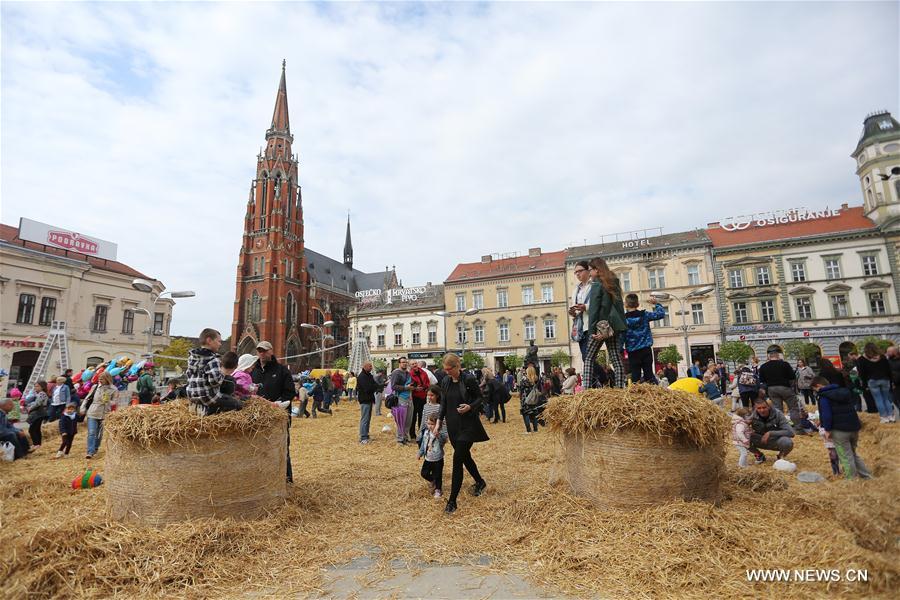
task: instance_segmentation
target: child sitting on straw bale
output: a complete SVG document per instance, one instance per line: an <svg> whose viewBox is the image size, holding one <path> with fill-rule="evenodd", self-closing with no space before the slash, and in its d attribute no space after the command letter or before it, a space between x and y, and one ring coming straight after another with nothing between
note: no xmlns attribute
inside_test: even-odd
<svg viewBox="0 0 900 600"><path fill-rule="evenodd" d="M751 429L750 424L750 412L747 408L739 407L732 416L732 437L733 443L740 453L738 464L739 468L744 468L748 466L748 457L749 453Z"/></svg>
<svg viewBox="0 0 900 600"><path fill-rule="evenodd" d="M59 420L59 430L61 437L61 444L55 458L63 458L69 455L74 437L77 432L77 415L75 402L66 404L65 410Z"/></svg>
<svg viewBox="0 0 900 600"><path fill-rule="evenodd" d="M822 438L824 446L829 456L829 459L833 475L838 477L841 473L839 459L836 451L834 442L826 434L826 430L821 426L818 412L813 412L809 417L810 421L818 428L819 434Z"/></svg>
<svg viewBox="0 0 900 600"><path fill-rule="evenodd" d="M185 374L187 378L187 393L192 411L201 415L205 415L241 409L243 404L230 395L223 395L220 388L225 380L226 375L220 362L217 352L221 344L221 337L218 331L208 328L202 331L200 335L201 347L193 349L189 352L188 366ZM235 360L234 366L230 369L231 373L237 365Z"/></svg>
<svg viewBox="0 0 900 600"><path fill-rule="evenodd" d="M248 353L240 356L237 363L237 369L232 373L236 386L236 396L241 399L246 399L256 392L257 387L253 382L250 373L258 360L256 356Z"/></svg>
<svg viewBox="0 0 900 600"><path fill-rule="evenodd" d="M431 493L435 499L440 499L442 495L442 474L444 463L444 455L443 446L446 441L446 435L437 429L438 413L431 413L427 418L420 434L418 457L425 459L422 466L421 475L429 484Z"/></svg>

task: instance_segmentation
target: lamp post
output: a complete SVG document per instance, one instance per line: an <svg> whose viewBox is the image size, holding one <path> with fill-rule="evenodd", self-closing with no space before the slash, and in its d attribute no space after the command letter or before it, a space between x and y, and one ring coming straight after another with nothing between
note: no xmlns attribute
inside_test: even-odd
<svg viewBox="0 0 900 600"><path fill-rule="evenodd" d="M651 292L649 296L655 300L663 300L674 299L679 302L682 323L680 327L675 328L682 330L685 355L685 360L689 369L692 362L689 341L689 331L692 326L689 326L686 321L685 306L685 300L697 298L702 298L706 296L716 288L712 285L707 285L693 290L684 296L680 297L674 294L666 292Z"/></svg>
<svg viewBox="0 0 900 600"><path fill-rule="evenodd" d="M138 291L150 294L150 299L149 308L139 308L133 309L133 312L138 312L148 315L148 330L147 350L148 358L152 358L153 353L152 348L153 324L154 315L152 310L155 306L159 299L166 295L173 299L180 298L188 298L196 296L196 292L189 290L166 292L162 292L153 298L153 282L144 279L136 278L131 283L132 288Z"/></svg>
<svg viewBox="0 0 900 600"><path fill-rule="evenodd" d="M320 348L321 355L320 366L323 370L325 367L325 343L326 339L334 339L333 336L325 334L325 327L330 327L334 325L333 321L329 320L324 322L321 326L319 325L308 323L302 323L300 328L317 330L320 335L321 350Z"/></svg>
<svg viewBox="0 0 900 600"><path fill-rule="evenodd" d="M473 316L479 313L480 309L476 308L472 308L467 310L458 312L440 311L433 312L434 315L444 317L445 321L445 337L446 335L446 319L451 316L460 315L463 317L463 324L461 340L462 355L465 353L465 349L467 326L465 319L466 316Z"/></svg>

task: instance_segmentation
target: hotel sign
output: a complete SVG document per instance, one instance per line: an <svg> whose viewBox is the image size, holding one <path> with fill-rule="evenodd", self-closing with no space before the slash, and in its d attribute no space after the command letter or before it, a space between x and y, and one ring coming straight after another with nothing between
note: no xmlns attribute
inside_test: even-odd
<svg viewBox="0 0 900 600"><path fill-rule="evenodd" d="M117 244L97 238L92 237L51 225L21 217L19 229L19 238L25 241L29 241L44 245L71 251L107 260L116 260L117 252Z"/></svg>
<svg viewBox="0 0 900 600"><path fill-rule="evenodd" d="M721 228L728 232L738 231L754 227L762 227L837 217L841 214L841 209L826 209L814 211L804 208L792 208L745 215L728 217L720 223Z"/></svg>

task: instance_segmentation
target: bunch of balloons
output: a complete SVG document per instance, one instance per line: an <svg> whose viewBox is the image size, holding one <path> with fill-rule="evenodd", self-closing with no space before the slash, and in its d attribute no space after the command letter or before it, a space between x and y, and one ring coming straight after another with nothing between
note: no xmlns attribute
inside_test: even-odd
<svg viewBox="0 0 900 600"><path fill-rule="evenodd" d="M73 375L72 380L76 384L76 392L82 400L98 382L101 373L108 372L113 378L113 383L119 391L126 390L129 383L137 380L140 372L144 368L153 366L152 362L144 360L136 362L126 356L122 356L96 366L87 368Z"/></svg>

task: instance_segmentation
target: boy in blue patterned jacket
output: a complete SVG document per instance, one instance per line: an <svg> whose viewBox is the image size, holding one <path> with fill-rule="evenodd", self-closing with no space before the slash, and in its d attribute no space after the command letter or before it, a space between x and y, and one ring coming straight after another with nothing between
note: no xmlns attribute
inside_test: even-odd
<svg viewBox="0 0 900 600"><path fill-rule="evenodd" d="M663 319L666 315L665 308L654 301L654 308L652 312L638 309L639 301L636 294L631 293L626 295L624 303L626 309L625 318L627 329L625 333L625 346L631 371L631 379L633 383L642 382L656 384L657 380L654 374L653 361L653 338L650 327L650 321Z"/></svg>

